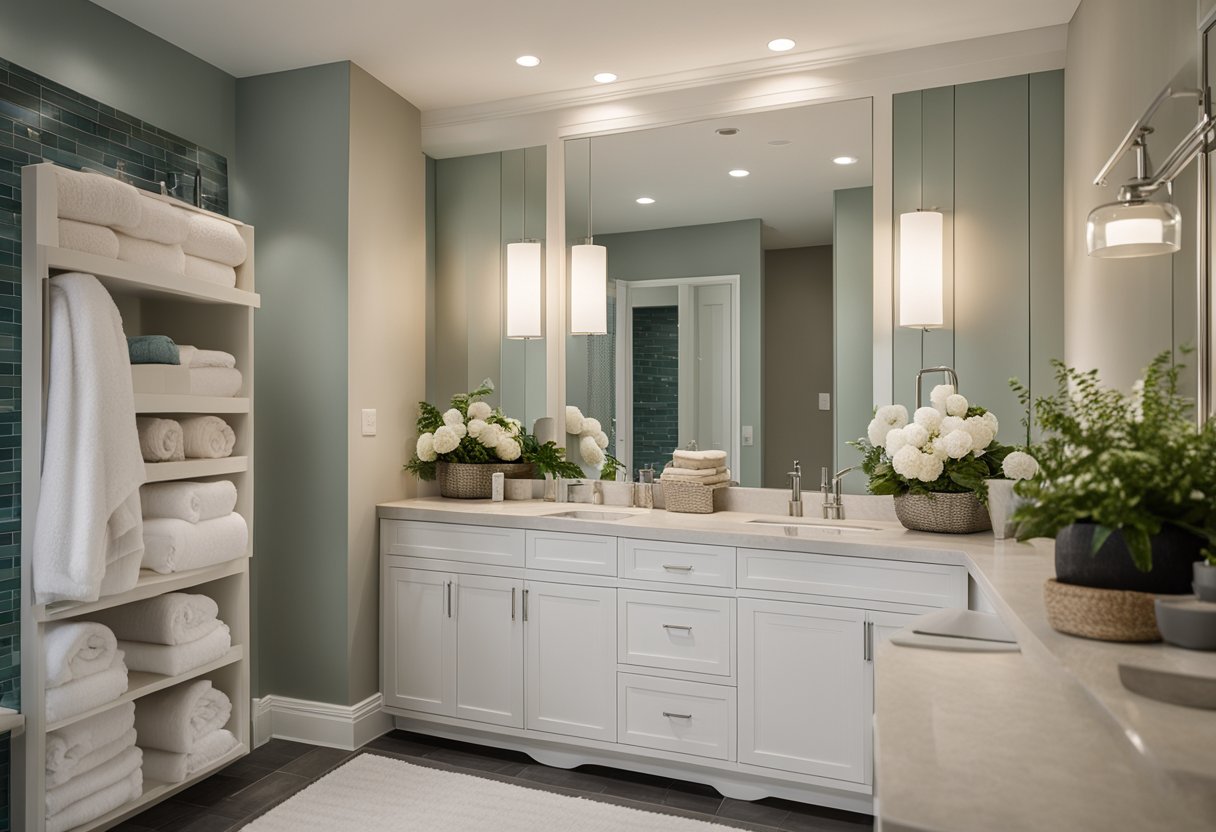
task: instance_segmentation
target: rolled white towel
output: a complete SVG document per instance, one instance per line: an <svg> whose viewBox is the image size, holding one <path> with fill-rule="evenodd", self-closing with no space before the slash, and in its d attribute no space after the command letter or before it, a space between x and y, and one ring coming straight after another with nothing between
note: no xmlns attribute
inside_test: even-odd
<svg viewBox="0 0 1216 832"><path fill-rule="evenodd" d="M243 557L246 553L249 533L246 521L240 514L234 512L225 517L193 523L178 519L151 519L144 522L143 529L145 547L143 567L164 574L200 568Z"/></svg>
<svg viewBox="0 0 1216 832"><path fill-rule="evenodd" d="M141 206L139 192L135 187L103 174L77 171L55 167L59 217L102 226L137 225L140 219Z"/></svg>
<svg viewBox="0 0 1216 832"><path fill-rule="evenodd" d="M722 450L710 450L700 451L676 450L673 454L673 464L677 467L688 469L722 468L726 466L727 453Z"/></svg>
<svg viewBox="0 0 1216 832"><path fill-rule="evenodd" d="M234 512L238 496L236 486L230 481L222 480L214 482L202 482L180 481L145 484L140 490L144 518L175 518L193 523L222 517Z"/></svg>
<svg viewBox="0 0 1216 832"><path fill-rule="evenodd" d="M241 265L247 257L247 247L237 228L232 223L199 213L191 213L187 238L183 244L185 253L233 267Z"/></svg>
<svg viewBox="0 0 1216 832"><path fill-rule="evenodd" d="M96 613L97 619L108 624L118 639L172 645L192 642L206 636L219 627L217 603L207 595L186 593L168 593Z"/></svg>
<svg viewBox="0 0 1216 832"><path fill-rule="evenodd" d="M83 713L116 700L128 689L128 673L121 649L115 653L114 663L106 670L76 680L55 688L48 688L45 693L46 722L54 723Z"/></svg>
<svg viewBox="0 0 1216 832"><path fill-rule="evenodd" d="M143 754L141 750L133 744L121 752L108 764L83 773L63 784L46 790L45 800L47 817L58 814L69 806L118 782L125 779L133 772L141 767Z"/></svg>
<svg viewBox="0 0 1216 832"><path fill-rule="evenodd" d="M117 648L117 638L109 628L100 623L89 621L66 621L47 624L43 641L45 652L46 686L50 688L61 686L73 681L109 669L113 663Z"/></svg>
<svg viewBox="0 0 1216 832"><path fill-rule="evenodd" d="M183 431L185 456L189 459L211 459L226 458L232 455L235 442L235 433L225 420L219 417L211 415L183 418L180 423Z"/></svg>
<svg viewBox="0 0 1216 832"><path fill-rule="evenodd" d="M116 225L115 230L129 236L166 245L180 245L185 241L188 231L188 213L184 210L141 193L140 198L140 220L132 225Z"/></svg>
<svg viewBox="0 0 1216 832"><path fill-rule="evenodd" d="M141 796L143 789L143 774L141 766L125 778L66 807L60 812L46 818L46 832L63 832L88 823Z"/></svg>
<svg viewBox="0 0 1216 832"><path fill-rule="evenodd" d="M117 260L119 253L119 242L114 230L104 226L60 218L58 225L60 247Z"/></svg>
<svg viewBox="0 0 1216 832"><path fill-rule="evenodd" d="M664 469L660 477L665 478L674 476L688 478L707 478L716 477L728 471L725 467L713 468L688 468L673 466Z"/></svg>
<svg viewBox="0 0 1216 832"><path fill-rule="evenodd" d="M191 255L186 253L185 257L184 272L186 276L225 287L232 288L236 286L237 278L235 268L221 263Z"/></svg>
<svg viewBox="0 0 1216 832"><path fill-rule="evenodd" d="M46 781L48 786L57 785L72 777L75 773L86 770L86 761L92 760L94 765L107 759L102 752L111 747L134 728L135 706L133 702L127 702L48 734L46 740Z"/></svg>
<svg viewBox="0 0 1216 832"><path fill-rule="evenodd" d="M236 360L232 354L223 351L202 349L187 345L179 345L179 358L182 366L196 369L209 368L235 368Z"/></svg>
<svg viewBox="0 0 1216 832"><path fill-rule="evenodd" d="M48 773L46 780L47 789L65 784L112 761L125 750L135 745L136 741L136 730L132 728L127 730L123 735L82 758L70 773Z"/></svg>
<svg viewBox="0 0 1216 832"><path fill-rule="evenodd" d="M118 233L119 249L118 259L122 261L145 266L178 274L184 274L185 266L184 254L179 244L167 245Z"/></svg>
<svg viewBox="0 0 1216 832"><path fill-rule="evenodd" d="M173 420L150 417L137 417L137 424L140 448L143 458L147 462L181 461L185 458L184 436L181 425Z"/></svg>
<svg viewBox="0 0 1216 832"><path fill-rule="evenodd" d="M224 727L231 717L232 705L228 695L214 687L209 680L204 679L173 687L140 699L136 710L135 723L141 747L175 753L192 753L200 739Z"/></svg>
<svg viewBox="0 0 1216 832"><path fill-rule="evenodd" d="M191 643L175 645L154 644L135 641L121 641L120 644L126 656L126 663L130 670L173 676L187 672L222 657L231 648L231 636L229 626L222 623L208 635ZM137 727L139 718L137 705Z"/></svg>
<svg viewBox="0 0 1216 832"><path fill-rule="evenodd" d="M234 368L205 367L205 368L190 368L190 389L192 395L224 397L233 397L239 394L243 384L243 378L241 372Z"/></svg>
<svg viewBox="0 0 1216 832"><path fill-rule="evenodd" d="M170 752L149 748L144 750L143 769L145 778L150 781L173 783L181 782L219 760L237 747L240 743L231 732L223 728L212 732L197 743L194 751L188 754Z"/></svg>

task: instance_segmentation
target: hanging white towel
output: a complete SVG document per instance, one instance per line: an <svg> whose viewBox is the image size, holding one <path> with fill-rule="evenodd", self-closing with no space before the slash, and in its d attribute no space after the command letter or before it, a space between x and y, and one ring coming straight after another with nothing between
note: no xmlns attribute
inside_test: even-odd
<svg viewBox="0 0 1216 832"><path fill-rule="evenodd" d="M200 568L246 556L249 532L245 519L236 512L224 517L193 523L177 519L151 518L144 523L145 552L143 558L143 567L163 574Z"/></svg>
<svg viewBox="0 0 1216 832"><path fill-rule="evenodd" d="M237 281L236 269L221 263L188 254L185 257L184 272L186 276L229 288L235 288Z"/></svg>
<svg viewBox="0 0 1216 832"><path fill-rule="evenodd" d="M77 679L108 669L113 663L117 646L116 636L109 628L100 623L85 621L67 621L47 623L43 643L45 654L46 686L50 688L57 687Z"/></svg>
<svg viewBox="0 0 1216 832"><path fill-rule="evenodd" d="M101 791L117 782L125 779L133 772L141 767L143 754L141 749L133 744L120 753L108 764L83 773L63 784L46 790L46 814L50 816L60 813L70 805Z"/></svg>
<svg viewBox="0 0 1216 832"><path fill-rule="evenodd" d="M196 369L207 368L235 368L236 360L232 354L217 350L199 349L193 346L185 345L179 345L179 356L181 365Z"/></svg>
<svg viewBox="0 0 1216 832"><path fill-rule="evenodd" d="M231 717L232 707L229 697L222 691L214 687L210 681L204 679L174 687L140 699L136 710L135 723L141 747L183 754L193 752L199 739L224 727Z"/></svg>
<svg viewBox="0 0 1216 832"><path fill-rule="evenodd" d="M170 645L183 644L198 640L219 627L217 603L207 595L187 593L167 593L156 597L127 604L97 613L94 617L108 625L118 639Z"/></svg>
<svg viewBox="0 0 1216 832"><path fill-rule="evenodd" d="M195 749L190 754L169 752L150 748L144 750L143 769L145 778L150 781L173 783L181 782L222 758L239 746L239 742L230 731L222 729L212 732L197 743Z"/></svg>
<svg viewBox="0 0 1216 832"><path fill-rule="evenodd" d="M146 477L135 425L135 413L128 350L118 310L100 282L94 276L72 273L49 279L50 321L49 371L42 481L35 524L32 565L36 603L63 600L96 601L108 565L142 550L141 517L138 489Z"/></svg>
<svg viewBox="0 0 1216 832"><path fill-rule="evenodd" d="M74 803L46 819L46 832L64 832L92 821L141 796L143 789L143 777L142 768L138 768L126 778Z"/></svg>
<svg viewBox="0 0 1216 832"><path fill-rule="evenodd" d="M239 394L243 383L243 377L239 370L232 368L225 368L205 367L205 368L190 368L190 391L192 395L226 397L233 397Z"/></svg>
<svg viewBox="0 0 1216 832"><path fill-rule="evenodd" d="M146 484L141 490L141 499L144 519L174 518L193 523L222 517L234 512L238 496L236 486L229 480L211 482L178 481Z"/></svg>
<svg viewBox="0 0 1216 832"><path fill-rule="evenodd" d="M111 177L97 173L83 172L55 167L58 202L58 214L62 218L105 226L139 224L141 207L139 192L135 187Z"/></svg>
<svg viewBox="0 0 1216 832"><path fill-rule="evenodd" d="M245 261L247 254L247 247L236 226L229 222L199 213L190 213L188 236L182 245L185 253L233 267L239 266Z"/></svg>
<svg viewBox="0 0 1216 832"><path fill-rule="evenodd" d="M140 198L140 221L133 225L117 225L116 230L128 236L165 245L179 245L185 241L188 231L188 218L189 212L141 193Z"/></svg>
<svg viewBox="0 0 1216 832"><path fill-rule="evenodd" d="M180 423L173 420L150 417L138 417L136 423L140 450L143 460L149 462L179 461L185 458L184 436Z"/></svg>
<svg viewBox="0 0 1216 832"><path fill-rule="evenodd" d="M126 692L128 684L128 673L121 649L116 653L114 664L107 670L87 676L58 687L46 689L45 696L46 721L52 724L115 701Z"/></svg>
<svg viewBox="0 0 1216 832"><path fill-rule="evenodd" d="M53 786L65 781L79 771L87 770L86 761L92 760L94 765L107 759L101 752L111 747L134 728L135 706L133 702L127 702L96 715L49 733L46 739L46 778L48 786ZM99 760L95 755L102 755Z"/></svg>
<svg viewBox="0 0 1216 832"><path fill-rule="evenodd" d="M225 655L231 647L231 636L229 627L222 623L208 635L193 642L176 645L153 644L135 641L119 641L120 646L126 656L125 661L130 670L172 676L176 676L211 662Z"/></svg>
<svg viewBox="0 0 1216 832"><path fill-rule="evenodd" d="M115 232L108 227L64 219L60 219L58 224L59 242L60 247L117 260L119 251L119 243Z"/></svg>
<svg viewBox="0 0 1216 832"><path fill-rule="evenodd" d="M189 459L209 459L226 458L232 455L235 444L235 433L224 419L212 415L183 418L180 423L183 431L185 456Z"/></svg>
<svg viewBox="0 0 1216 832"><path fill-rule="evenodd" d="M180 245L167 245L118 233L119 249L119 260L181 275L185 272L185 256Z"/></svg>

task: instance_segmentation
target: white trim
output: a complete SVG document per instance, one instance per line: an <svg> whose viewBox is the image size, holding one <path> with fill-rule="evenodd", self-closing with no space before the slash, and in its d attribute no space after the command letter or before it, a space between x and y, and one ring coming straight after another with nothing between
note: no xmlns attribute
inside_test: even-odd
<svg viewBox="0 0 1216 832"><path fill-rule="evenodd" d="M377 693L360 702L350 706L302 700L271 695L253 700L252 712L254 746L260 746L272 738L303 742L315 745L354 750L392 729L392 717L383 711L383 698L381 693Z"/></svg>

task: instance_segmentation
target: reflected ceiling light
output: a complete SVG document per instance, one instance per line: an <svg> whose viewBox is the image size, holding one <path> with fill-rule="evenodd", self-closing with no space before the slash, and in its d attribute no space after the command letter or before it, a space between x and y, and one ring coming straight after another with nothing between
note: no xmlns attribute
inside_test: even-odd
<svg viewBox="0 0 1216 832"><path fill-rule="evenodd" d="M594 244L592 234L592 164L590 143L588 147L587 208L587 236L583 244L571 246L570 259L570 332L574 335L607 335L607 251L604 246Z"/></svg>
<svg viewBox="0 0 1216 832"><path fill-rule="evenodd" d="M793 49L796 45L794 40L787 38L778 38L768 42L767 46L770 51L777 52L785 52Z"/></svg>
<svg viewBox="0 0 1216 832"><path fill-rule="evenodd" d="M740 178L746 177L750 175L750 171L743 169L733 169L728 172L731 177Z"/></svg>
<svg viewBox="0 0 1216 832"><path fill-rule="evenodd" d="M733 127L724 127L715 129L715 133L721 136L734 136L739 134L740 132L739 128Z"/></svg>
<svg viewBox="0 0 1216 832"><path fill-rule="evenodd" d="M899 266L899 326L923 329L942 327L944 322L943 285L943 214L937 211L917 211L900 215Z"/></svg>
<svg viewBox="0 0 1216 832"><path fill-rule="evenodd" d="M515 59L515 62L520 66L529 68L538 66L542 61L537 57L532 55L523 55Z"/></svg>
<svg viewBox="0 0 1216 832"><path fill-rule="evenodd" d="M521 228L522 241L506 245L505 337L509 339L538 339L543 337L543 296L542 245L539 241L527 239L526 227L527 213L527 156L525 152L522 195Z"/></svg>
<svg viewBox="0 0 1216 832"><path fill-rule="evenodd" d="M833 158L832 160L834 164L844 166L856 164L859 161L857 157L844 155L846 156L838 156Z"/></svg>
<svg viewBox="0 0 1216 832"><path fill-rule="evenodd" d="M786 139L777 139L775 140L771 140L767 143L771 146L775 146L778 147L790 145L793 141Z"/></svg>
<svg viewBox="0 0 1216 832"><path fill-rule="evenodd" d="M608 72L602 72L594 75L592 79L598 83L610 83L614 82L619 78L616 74Z"/></svg>
<svg viewBox="0 0 1216 832"><path fill-rule="evenodd" d="M650 197L644 196L636 199L636 203L642 205L647 205L654 204L655 200Z"/></svg>

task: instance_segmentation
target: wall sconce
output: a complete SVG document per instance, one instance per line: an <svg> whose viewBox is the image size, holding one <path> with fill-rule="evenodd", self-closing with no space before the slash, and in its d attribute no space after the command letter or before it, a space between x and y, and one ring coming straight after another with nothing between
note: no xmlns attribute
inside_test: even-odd
<svg viewBox="0 0 1216 832"><path fill-rule="evenodd" d="M542 243L527 239L526 225L527 219L527 153L525 149L523 159L521 230L522 241L508 244L506 248L505 337L509 339L538 339L543 337L543 292Z"/></svg>
<svg viewBox="0 0 1216 832"><path fill-rule="evenodd" d="M607 251L604 246L594 244L592 237L592 176L591 145L589 141L588 145L587 212L587 236L583 244L572 246L570 264L570 332L575 335L607 335L607 280L606 267Z"/></svg>
<svg viewBox="0 0 1216 832"><path fill-rule="evenodd" d="M899 290L899 326L922 329L937 328L944 326L943 277L943 214L937 211L917 211L900 215Z"/></svg>

